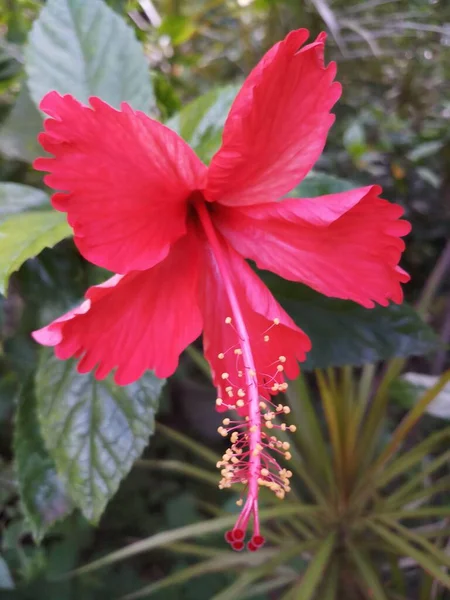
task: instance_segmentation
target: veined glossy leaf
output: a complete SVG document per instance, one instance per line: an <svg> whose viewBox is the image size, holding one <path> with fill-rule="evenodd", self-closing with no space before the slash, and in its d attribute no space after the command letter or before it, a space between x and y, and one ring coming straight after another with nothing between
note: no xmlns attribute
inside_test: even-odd
<svg viewBox="0 0 450 600"><path fill-rule="evenodd" d="M75 361L61 361L55 357L52 350L43 349L36 377L36 392L38 404L38 414L43 437L49 452L55 462L58 472L64 479L70 496L88 519L94 523L98 521L107 503L117 490L121 480L129 471L133 463L141 454L154 430L154 415L158 405L159 396L165 381L148 372L135 383L122 387L115 385L110 377L102 381L95 380L92 374L82 375L77 372Z"/></svg>
<svg viewBox="0 0 450 600"><path fill-rule="evenodd" d="M406 304L366 309L351 301L328 298L303 285L285 281L271 274L264 274L264 278L273 293L297 324L309 335L313 342L312 348L302 366L304 370L349 365L360 366L364 364L395 358L426 354L436 349L439 342L437 337L430 327L422 320L413 308Z"/></svg>
<svg viewBox="0 0 450 600"><path fill-rule="evenodd" d="M100 0L48 0L34 24L29 39L25 64L31 96L37 106L47 92L55 90L62 94L71 94L85 104L90 96L97 96L118 109L123 101L129 102L134 108L148 112L154 107L154 98L146 58L132 30L121 17Z"/></svg>
<svg viewBox="0 0 450 600"><path fill-rule="evenodd" d="M40 431L36 410L36 400L34 392L33 380L31 379L23 386L19 398L14 436L14 450L20 495L23 508L34 537L37 541L41 540L48 529L58 520L66 516L72 511L73 505L66 492L63 481L58 475L53 461L46 450Z"/></svg>

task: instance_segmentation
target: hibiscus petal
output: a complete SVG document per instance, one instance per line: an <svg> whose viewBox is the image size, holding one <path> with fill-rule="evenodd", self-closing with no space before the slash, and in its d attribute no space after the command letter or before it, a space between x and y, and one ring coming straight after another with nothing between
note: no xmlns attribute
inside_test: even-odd
<svg viewBox="0 0 450 600"><path fill-rule="evenodd" d="M233 284L249 336L261 391L262 396L268 397L268 388L275 382L283 382L283 376L276 368L280 356L285 357L284 372L291 380L299 374L298 361L303 361L311 347L311 342L305 333L301 331L276 301L268 289L247 264L228 244L222 243L222 249L233 279ZM225 388L231 383L235 393L240 386L245 387L244 367L241 357L233 351L239 348L239 338L233 325L225 322L233 314L222 277L215 258L209 247L205 244L205 263L200 284L200 304L204 322L203 342L205 355L212 369L213 379L221 397L227 402L228 398ZM229 373L229 381L225 382L222 373ZM279 324L274 324L275 319L279 319Z"/></svg>
<svg viewBox="0 0 450 600"><path fill-rule="evenodd" d="M398 265L405 244L400 238L410 232L410 224L398 218L404 213L402 208L378 197L382 189L376 185L312 199L288 199L280 202L236 209L221 207L215 214L216 226L240 254L255 261L259 268L270 270L286 279L301 282L328 296L353 300L371 309L375 302L386 306L390 300L401 304L403 296L400 284L409 280L408 276Z"/></svg>
<svg viewBox="0 0 450 600"><path fill-rule="evenodd" d="M315 42L301 47L308 37L308 30L301 29L290 33L283 41L277 44L266 54L247 79L233 105L225 125L222 146L213 158L209 169L205 195L209 201L217 201L230 206L248 205L277 200L284 195L303 179L319 157L325 144L328 131L335 119L329 112L341 94L341 85L333 82L337 68L333 62L325 68L323 56L326 34L320 34Z"/></svg>
<svg viewBox="0 0 450 600"><path fill-rule="evenodd" d="M96 97L89 100L92 108L84 106L72 97L51 92L41 101L41 109L53 118L45 120L45 132L39 135L40 144L55 158L38 158L34 164L35 168L49 172L44 181L52 188L65 191L53 196L52 203L55 208L68 214L68 222L74 228L75 241L80 251L89 261L115 272L122 273L149 268L166 257L171 244L186 232L187 199L192 190L201 187L205 176L206 168L182 139L168 128L138 111L133 111L126 103L119 112Z"/></svg>
<svg viewBox="0 0 450 600"><path fill-rule="evenodd" d="M176 370L180 353L201 334L202 322L197 299L199 256L196 240L191 237L184 237L173 246L167 258L150 270L133 272L123 276L114 276L102 285L91 287L86 294L87 300L81 305L42 329L33 333L33 337L43 345L55 346L56 355L63 360L72 357L82 358L77 369L81 372L88 372L96 367L96 377L101 380L116 366L115 381L122 386L137 380L147 369L152 369L158 377L167 377Z"/></svg>

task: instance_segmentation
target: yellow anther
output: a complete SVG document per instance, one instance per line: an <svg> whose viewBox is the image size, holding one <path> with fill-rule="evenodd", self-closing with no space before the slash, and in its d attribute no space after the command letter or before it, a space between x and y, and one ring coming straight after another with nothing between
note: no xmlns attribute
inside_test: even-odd
<svg viewBox="0 0 450 600"><path fill-rule="evenodd" d="M290 443L286 442L285 441L282 445L283 449L285 450L289 450L290 448Z"/></svg>
<svg viewBox="0 0 450 600"><path fill-rule="evenodd" d="M239 507L243 505L243 499L240 499L236 501L236 505L239 506Z"/></svg>
<svg viewBox="0 0 450 600"><path fill-rule="evenodd" d="M293 434L295 432L297 428L296 427L295 425L291 425L290 424L289 429Z"/></svg>
<svg viewBox="0 0 450 600"><path fill-rule="evenodd" d="M269 474L269 470L267 468L263 468L262 470L261 468L261 475L265 477L267 477Z"/></svg>
<svg viewBox="0 0 450 600"><path fill-rule="evenodd" d="M286 472L286 476L287 478L291 478L293 475L292 471L288 470Z"/></svg>
<svg viewBox="0 0 450 600"><path fill-rule="evenodd" d="M223 419L222 423L224 424L222 425L228 426L230 424L230 420L229 418L225 418L226 419Z"/></svg>
<svg viewBox="0 0 450 600"><path fill-rule="evenodd" d="M285 495L285 494L284 490L280 490L276 492L276 496L280 499L284 499Z"/></svg>
<svg viewBox="0 0 450 600"><path fill-rule="evenodd" d="M279 412L283 411L283 406L282 404L278 404L276 408L277 411Z"/></svg>
<svg viewBox="0 0 450 600"><path fill-rule="evenodd" d="M235 464L239 463L239 459L238 458L233 456L231 459L231 461L234 465Z"/></svg>
<svg viewBox="0 0 450 600"><path fill-rule="evenodd" d="M234 354L237 355L242 355L242 350L238 348L234 350Z"/></svg>
<svg viewBox="0 0 450 600"><path fill-rule="evenodd" d="M216 406L220 406L224 403L223 402L222 398L217 398L216 401Z"/></svg>
<svg viewBox="0 0 450 600"><path fill-rule="evenodd" d="M227 394L229 398L233 398L233 394L234 395L232 390L229 390L227 393ZM231 406L230 408L232 408Z"/></svg>
<svg viewBox="0 0 450 600"><path fill-rule="evenodd" d="M273 318L273 322L275 325L279 325L280 324L280 320L279 318L275 318L274 320Z"/></svg>
<svg viewBox="0 0 450 600"><path fill-rule="evenodd" d="M230 324L232 322L232 318L230 317L226 317L225 319L225 323L228 324Z"/></svg>
<svg viewBox="0 0 450 600"><path fill-rule="evenodd" d="M284 414L289 414L291 411L290 407L288 406L284 406L283 409Z"/></svg>
<svg viewBox="0 0 450 600"><path fill-rule="evenodd" d="M259 404L259 407L263 410L267 408L267 407L266 403L261 401Z"/></svg>
<svg viewBox="0 0 450 600"><path fill-rule="evenodd" d="M268 429L272 429L273 427L273 423L269 420L268 422L267 420L265 424Z"/></svg>
<svg viewBox="0 0 450 600"><path fill-rule="evenodd" d="M285 452L284 456L286 460L290 460L292 457L291 453L289 452Z"/></svg>
<svg viewBox="0 0 450 600"><path fill-rule="evenodd" d="M286 431L287 427L285 423L282 423L281 426L282 431Z"/></svg>
<svg viewBox="0 0 450 600"><path fill-rule="evenodd" d="M225 380L229 378L229 374L227 372L223 372L221 375L221 377L224 381Z"/></svg>
<svg viewBox="0 0 450 600"><path fill-rule="evenodd" d="M265 335L263 338L264 342L268 342L270 340L270 336L269 335Z"/></svg>
<svg viewBox="0 0 450 600"><path fill-rule="evenodd" d="M243 389L239 388L237 394L239 398L241 398L245 397L245 393Z"/></svg>
<svg viewBox="0 0 450 600"><path fill-rule="evenodd" d="M225 357L224 353L219 353L218 355L218 359L222 360L223 358L224 360L224 355Z"/></svg>
<svg viewBox="0 0 450 600"><path fill-rule="evenodd" d="M284 366L280 364L280 365L277 366L277 371L280 372L284 371Z"/></svg>
<svg viewBox="0 0 450 600"><path fill-rule="evenodd" d="M242 371L238 371L238 376L240 379L243 375L243 372Z"/></svg>
<svg viewBox="0 0 450 600"><path fill-rule="evenodd" d="M285 363L286 361L286 357L282 355L280 357L279 355L279 360L281 363Z"/></svg>
<svg viewBox="0 0 450 600"><path fill-rule="evenodd" d="M280 384L279 389L280 391L284 391L288 389L288 383L284 382L285 383Z"/></svg>
<svg viewBox="0 0 450 600"><path fill-rule="evenodd" d="M250 427L249 430L252 434L253 433L257 431L257 427L258 426L254 425Z"/></svg>
<svg viewBox="0 0 450 600"><path fill-rule="evenodd" d="M223 465L223 461L218 461L216 464L216 468L221 468Z"/></svg>
<svg viewBox="0 0 450 600"><path fill-rule="evenodd" d="M230 438L231 443L234 444L238 441L239 434L237 433L239 432L233 432Z"/></svg>
<svg viewBox="0 0 450 600"><path fill-rule="evenodd" d="M236 402L236 406L240 408L242 408L245 404L243 400L241 399L240 399Z"/></svg>
<svg viewBox="0 0 450 600"><path fill-rule="evenodd" d="M249 371L249 375L252 377L255 377L256 376L256 372L254 370L250 369Z"/></svg>
<svg viewBox="0 0 450 600"><path fill-rule="evenodd" d="M233 390L232 386L227 386L225 389L226 392L229 392Z"/></svg>
<svg viewBox="0 0 450 600"><path fill-rule="evenodd" d="M275 383L270 390L275 392L279 390L280 386L278 383Z"/></svg>

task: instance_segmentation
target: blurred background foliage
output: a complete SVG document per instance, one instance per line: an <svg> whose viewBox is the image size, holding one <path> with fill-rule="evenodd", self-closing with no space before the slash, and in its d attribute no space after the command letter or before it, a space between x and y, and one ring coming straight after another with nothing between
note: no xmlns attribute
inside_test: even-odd
<svg viewBox="0 0 450 600"><path fill-rule="evenodd" d="M442 600L449 598L450 476L448 451L450 408L448 380L450 328L450 6L447 0L107 0L111 11L100 10L98 20L89 13L101 0L60 0L59 5L74 10L71 22L56 19L32 28L46 2L38 0L1 0L0 9L0 386L0 598L41 600L139 598L215 600L372 599ZM149 374L136 388L126 387L118 398L108 383L100 387L98 403L91 380L74 374L71 363L61 364L36 348L28 333L77 303L86 287L105 278L77 254L63 223L52 218L42 177L30 165L39 152L36 136L43 123L35 104L45 85L79 95L96 93L116 103L121 60L135 61L141 78L133 92L136 104L180 133L207 163L220 144L221 129L238 86L267 48L297 27L328 32L327 58L336 60L344 92L324 155L295 195L313 196L371 183L382 184L385 197L402 204L413 227L402 264L413 276L405 291L409 305L368 311L348 302L331 300L302 287L267 277L269 287L314 341L304 379L296 383L288 398L299 428L293 444L294 493L282 504L263 499L269 545L256 555L234 554L224 549L222 533L232 523L235 498L217 490L214 466L223 449L215 431L220 421L214 410L214 392L197 343L182 358L179 370L164 387ZM81 14L96 24L95 32L105 43L104 61L112 76L87 90L78 79L77 60L87 69L100 44L86 29L79 57L58 46L58 32L68 39ZM105 467L105 450L114 444L114 422L104 436L101 424L119 407L127 405L128 464L117 458L105 493L96 474ZM84 418L93 411L99 416L82 434L69 428L63 443L53 435L69 422L66 418L69 404ZM91 439L96 455L84 464L77 459ZM138 458L154 429L153 415L158 408L158 424L149 448ZM66 573L106 556L70 579ZM57 396L54 382L66 381L63 393ZM143 49L133 46L125 21ZM71 80L60 84L64 64ZM60 74L51 66L52 57L58 57ZM118 36L107 38L113 26Z"/></svg>

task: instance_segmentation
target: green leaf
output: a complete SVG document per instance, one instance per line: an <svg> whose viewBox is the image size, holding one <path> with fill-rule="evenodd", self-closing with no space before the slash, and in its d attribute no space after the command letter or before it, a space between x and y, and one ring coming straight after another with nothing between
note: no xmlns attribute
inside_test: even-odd
<svg viewBox="0 0 450 600"><path fill-rule="evenodd" d="M139 554L163 547L188 538L197 539L205 535L221 531L225 531L228 527L233 526L236 520L236 515L230 515L223 517L215 518L179 528L160 532L109 554L78 569L73 574L81 575L88 573ZM286 502L273 508L262 509L259 514L261 524L271 519L288 519L293 515L309 515L317 520L317 510L315 506L300 504L290 504Z"/></svg>
<svg viewBox="0 0 450 600"><path fill-rule="evenodd" d="M369 596L375 600L388 600L388 598L384 591L382 583L375 568L373 566L369 557L358 548L354 547L351 543L347 542L347 546L351 557L367 586L367 592Z"/></svg>
<svg viewBox="0 0 450 600"><path fill-rule="evenodd" d="M14 183L0 182L0 222L9 215L22 212L31 208L44 207L48 206L49 199L47 194L42 190L25 185Z"/></svg>
<svg viewBox="0 0 450 600"><path fill-rule="evenodd" d="M293 598L298 598L300 592L302 600L308 600L312 599L322 579L335 544L335 534L330 534L321 544L319 548L312 558L305 573L298 584L293 587L289 594Z"/></svg>
<svg viewBox="0 0 450 600"><path fill-rule="evenodd" d="M11 590L15 588L15 586L12 578L7 564L5 560L0 555L0 590L5 589Z"/></svg>
<svg viewBox="0 0 450 600"><path fill-rule="evenodd" d="M214 154L220 148L223 127L233 101L238 90L238 86L230 85L225 87L214 89L190 103L167 122L167 126L175 131L191 145L203 161L209 162Z"/></svg>
<svg viewBox="0 0 450 600"><path fill-rule="evenodd" d="M71 94L85 104L90 96L97 96L118 109L123 101L129 102L134 108L148 112L155 104L146 58L131 28L111 9L101 0L49 0L43 8L30 33L25 65L31 97L37 105L47 92L55 90L62 94Z"/></svg>
<svg viewBox="0 0 450 600"><path fill-rule="evenodd" d="M168 35L170 38L173 45L176 46L188 41L196 31L196 27L193 21L188 17L181 15L172 14L165 17L158 30L160 35Z"/></svg>
<svg viewBox="0 0 450 600"><path fill-rule="evenodd" d="M42 118L31 99L26 85L22 83L22 87L10 113L0 128L0 152L4 154L8 158L21 160L25 162L32 162L37 156L45 154L37 141L37 137L42 128Z"/></svg>
<svg viewBox="0 0 450 600"><path fill-rule="evenodd" d="M343 142L344 146L351 156L352 158L357 159L363 155L367 149L364 130L362 126L358 121L354 121L346 130L343 137Z"/></svg>
<svg viewBox="0 0 450 600"><path fill-rule="evenodd" d="M417 162L434 155L442 149L444 145L444 141L438 141L434 141L424 142L416 146L407 154L407 158L413 162Z"/></svg>
<svg viewBox="0 0 450 600"><path fill-rule="evenodd" d="M415 404L423 393L432 388L439 380L439 376L430 375L421 373L409 372L401 375L401 380L409 384L408 389L411 393L411 404ZM450 383L448 383L427 407L426 412L434 417L443 419L450 420Z"/></svg>
<svg viewBox="0 0 450 600"><path fill-rule="evenodd" d="M423 552L407 541L400 535L391 531L382 525L367 521L367 525L382 539L386 542L401 556L409 557L416 561L424 571L432 575L448 589L450 589L450 578L442 568L442 564L427 552Z"/></svg>
<svg viewBox="0 0 450 600"><path fill-rule="evenodd" d="M364 308L351 301L328 298L303 285L285 281L271 274L264 274L264 278L276 297L296 323L300 327L309 335L313 343L302 369L310 370L332 366L352 365L356 366L397 357L404 357L427 354L437 348L439 340L432 330L408 304L397 305L393 304L387 307Z"/></svg>
<svg viewBox="0 0 450 600"><path fill-rule="evenodd" d="M67 495L64 484L57 474L55 466L46 449L40 433L36 409L36 400L32 378L22 388L19 399L14 436L14 449L16 469L22 506L34 537L37 541L41 540L48 529L58 520L69 514L72 510L72 504Z"/></svg>
<svg viewBox="0 0 450 600"><path fill-rule="evenodd" d="M311 172L302 182L286 196L291 197L310 198L323 195L342 192L357 187L353 182L320 172Z"/></svg>
<svg viewBox="0 0 450 600"><path fill-rule="evenodd" d="M25 213L13 215L4 220L0 225L0 293L4 295L7 288L10 275L15 271L28 259L37 255L46 247L51 247L72 233L70 228L66 222L65 214L54 211L30 211Z"/></svg>
<svg viewBox="0 0 450 600"><path fill-rule="evenodd" d="M36 392L38 404L38 413L43 437L60 475L64 478L71 497L87 518L94 523L98 521L107 503L117 490L121 480L129 471L135 459L141 454L154 430L154 416L164 381L147 372L138 382L122 387L115 385L110 377L102 381L95 380L92 374L84 375L77 373L75 361L59 361L51 351L43 350L36 377Z"/></svg>

